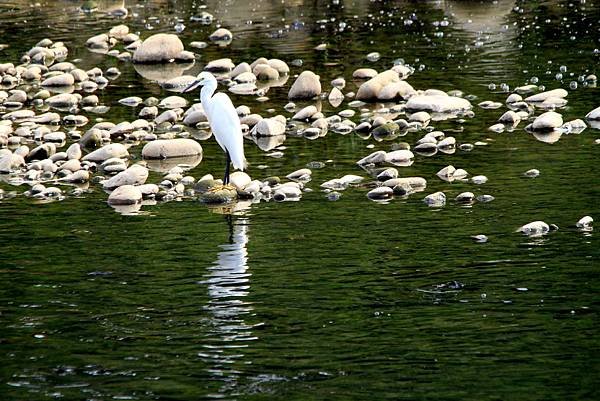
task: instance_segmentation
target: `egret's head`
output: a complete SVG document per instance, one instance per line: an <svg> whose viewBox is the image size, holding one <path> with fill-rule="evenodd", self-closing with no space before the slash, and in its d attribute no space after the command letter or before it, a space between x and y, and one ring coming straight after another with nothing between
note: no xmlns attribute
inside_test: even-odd
<svg viewBox="0 0 600 401"><path fill-rule="evenodd" d="M203 71L196 78L190 85L183 90L183 92L187 92L204 85L211 81L215 80L214 76L209 72Z"/></svg>

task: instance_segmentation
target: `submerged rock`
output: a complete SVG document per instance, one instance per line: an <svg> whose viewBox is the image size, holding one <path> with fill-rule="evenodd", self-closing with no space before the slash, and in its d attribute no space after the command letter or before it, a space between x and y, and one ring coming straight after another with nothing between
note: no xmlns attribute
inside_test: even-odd
<svg viewBox="0 0 600 401"><path fill-rule="evenodd" d="M516 232L521 232L528 236L538 236L543 235L549 232L550 228L548 224L542 221L535 221L522 226Z"/></svg>
<svg viewBox="0 0 600 401"><path fill-rule="evenodd" d="M469 110L473 107L468 100L461 98L451 96L435 95L417 95L411 97L406 104L406 108L413 111L427 111L439 113L445 113L465 111Z"/></svg>
<svg viewBox="0 0 600 401"><path fill-rule="evenodd" d="M124 185L117 188L109 195L108 200L109 205L129 205L136 204L141 202L143 197L141 192L139 188L133 185Z"/></svg>
<svg viewBox="0 0 600 401"><path fill-rule="evenodd" d="M593 224L593 218L590 216L584 216L576 223L576 227L582 229L591 229Z"/></svg>

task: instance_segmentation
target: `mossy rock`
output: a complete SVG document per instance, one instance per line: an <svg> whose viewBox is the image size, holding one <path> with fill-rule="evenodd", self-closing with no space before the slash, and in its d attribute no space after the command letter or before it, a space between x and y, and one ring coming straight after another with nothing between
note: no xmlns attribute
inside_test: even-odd
<svg viewBox="0 0 600 401"><path fill-rule="evenodd" d="M201 194L199 198L201 202L209 204L219 204L228 203L233 201L237 199L237 192L234 186L228 185L222 185L218 186L214 186L209 190Z"/></svg>

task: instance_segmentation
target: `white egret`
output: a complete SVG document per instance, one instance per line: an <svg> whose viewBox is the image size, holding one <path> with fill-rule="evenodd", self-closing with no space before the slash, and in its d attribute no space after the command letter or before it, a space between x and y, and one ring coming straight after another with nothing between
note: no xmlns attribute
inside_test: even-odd
<svg viewBox="0 0 600 401"><path fill-rule="evenodd" d="M229 185L229 170L231 161L235 169L244 170L247 166L247 162L244 155L243 144L243 137L239 118L235 109L228 95L224 93L220 93L214 94L217 88L217 80L210 72L201 72L197 77L195 81L188 86L183 92L191 91L201 85L200 96L201 101L205 113L216 140L220 146L226 153L226 167L223 181L224 185Z"/></svg>

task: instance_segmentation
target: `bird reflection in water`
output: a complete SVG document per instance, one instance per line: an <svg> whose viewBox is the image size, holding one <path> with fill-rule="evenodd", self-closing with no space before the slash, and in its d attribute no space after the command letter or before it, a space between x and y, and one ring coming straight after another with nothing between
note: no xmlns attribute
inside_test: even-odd
<svg viewBox="0 0 600 401"><path fill-rule="evenodd" d="M249 219L243 215L226 215L230 235L228 243L220 245L220 251L214 264L209 269L201 284L207 285L209 300L204 308L209 314L208 340L204 346L204 350L198 354L209 366L209 373L216 380L224 382L215 397L221 397L225 394L235 394L243 373L240 368L249 363L244 360L244 351L256 337L252 333L253 326L245 321L246 316L253 312L252 304L243 299L248 295L250 288L250 277L247 248L249 227Z"/></svg>

